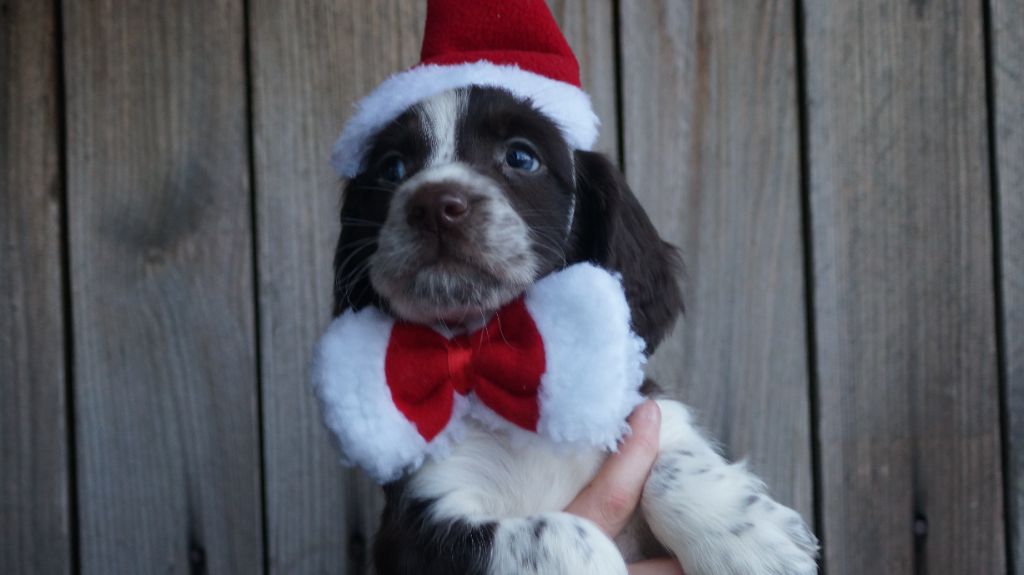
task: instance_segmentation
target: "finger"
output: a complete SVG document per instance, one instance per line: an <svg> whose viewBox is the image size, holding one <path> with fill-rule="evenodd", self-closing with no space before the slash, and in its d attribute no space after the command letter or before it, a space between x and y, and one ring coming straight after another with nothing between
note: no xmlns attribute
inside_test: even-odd
<svg viewBox="0 0 1024 575"><path fill-rule="evenodd" d="M627 566L629 575L685 575L680 565L675 560L666 558L662 559L649 560L631 564Z"/></svg>
<svg viewBox="0 0 1024 575"><path fill-rule="evenodd" d="M608 459L588 486L582 490L565 511L590 519L610 537L616 536L626 524L637 505L645 483L658 452L658 437L660 429L660 410L655 402L648 401L636 409L629 419L632 432L617 452Z"/></svg>

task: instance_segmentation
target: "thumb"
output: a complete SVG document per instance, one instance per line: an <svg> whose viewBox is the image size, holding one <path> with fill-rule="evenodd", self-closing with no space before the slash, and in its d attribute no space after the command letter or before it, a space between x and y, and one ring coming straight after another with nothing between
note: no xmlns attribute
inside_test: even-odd
<svg viewBox="0 0 1024 575"><path fill-rule="evenodd" d="M660 410L654 401L647 401L636 409L629 419L632 431L621 446L618 452L611 455L588 486L584 488L568 506L566 511L591 520L610 537L616 536L629 520L639 501L646 480L658 454L658 438L660 430Z"/></svg>

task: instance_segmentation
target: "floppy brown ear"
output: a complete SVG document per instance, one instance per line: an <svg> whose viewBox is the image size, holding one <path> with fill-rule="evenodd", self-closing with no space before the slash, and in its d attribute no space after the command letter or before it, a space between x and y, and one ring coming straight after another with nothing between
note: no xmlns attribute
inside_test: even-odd
<svg viewBox="0 0 1024 575"><path fill-rule="evenodd" d="M643 208L626 183L622 174L607 158L597 153L576 151L575 156L577 215L574 226L578 259L591 261L607 269L621 273L627 299L630 305L634 330L646 341L648 354L652 353L668 332L683 309L682 295L678 281L681 263L677 249L661 239Z"/></svg>

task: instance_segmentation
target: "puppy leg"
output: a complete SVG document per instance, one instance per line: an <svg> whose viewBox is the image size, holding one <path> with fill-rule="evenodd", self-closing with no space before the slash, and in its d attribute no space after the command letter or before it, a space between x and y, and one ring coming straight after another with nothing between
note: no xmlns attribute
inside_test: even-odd
<svg viewBox="0 0 1024 575"><path fill-rule="evenodd" d="M522 518L504 519L498 522L488 573L492 575L538 575L559 574L626 575L626 565L616 545L590 521L562 512L549 512Z"/></svg>
<svg viewBox="0 0 1024 575"><path fill-rule="evenodd" d="M687 408L679 402L659 400L662 416L659 456L646 485L641 507L653 532L677 557L688 575L804 575L816 573L817 541L796 512L775 502L765 493L763 483L740 464L727 464L692 424Z"/></svg>
<svg viewBox="0 0 1024 575"><path fill-rule="evenodd" d="M449 575L455 573L470 575L550 575L559 574L626 575L625 562L616 544L588 520L563 512L540 512L520 517L497 517L485 510L464 487L451 490L447 499L420 499L413 495L406 484L393 484L386 488L388 502L375 543L375 566L377 575Z"/></svg>
<svg viewBox="0 0 1024 575"><path fill-rule="evenodd" d="M416 502L395 513L386 513L375 546L376 572L380 575L449 575L455 573L471 575L548 575L559 574L626 575L626 566L618 547L590 521L562 512L545 512L521 518L508 518L493 520L470 519L452 520L432 517L429 502Z"/></svg>

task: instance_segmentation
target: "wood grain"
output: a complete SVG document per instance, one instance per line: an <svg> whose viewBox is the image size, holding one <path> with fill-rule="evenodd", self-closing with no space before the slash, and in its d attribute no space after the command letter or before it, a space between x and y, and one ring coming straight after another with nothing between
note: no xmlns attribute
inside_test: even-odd
<svg viewBox="0 0 1024 575"><path fill-rule="evenodd" d="M69 574L71 567L68 449L60 221L63 190L60 171L57 44L54 3L16 0L0 4L0 181L0 462L0 573Z"/></svg>
<svg viewBox="0 0 1024 575"><path fill-rule="evenodd" d="M656 354L648 373L696 410L700 421L734 458L745 457L775 495L810 519L813 509L808 370L804 297L793 15L791 2L724 3L697 1L621 2L625 174L664 237L681 248L687 268L684 293L688 314Z"/></svg>
<svg viewBox="0 0 1024 575"><path fill-rule="evenodd" d="M379 520L381 498L378 489L360 473L345 471L320 419L319 411L307 383L307 367L313 344L330 318L331 262L337 234L338 184L327 161L330 148L355 102L390 74L418 61L426 5L395 0L387 2L310 2L293 5L257 0L249 6L253 72L255 161L265 462L269 566L273 573L366 573L369 543ZM553 1L552 7L580 57L583 77L606 124L599 147L615 156L617 150L613 20L611 1Z"/></svg>
<svg viewBox="0 0 1024 575"><path fill-rule="evenodd" d="M330 320L333 252L338 233L339 184L328 162L331 147L354 103L390 74L417 61L425 13L424 3L395 0L368 3L360 0L290 3L256 0L250 6L254 109L255 180L257 219L264 445L269 566L272 573L366 573L370 540L377 527L382 501L378 488L360 473L343 469L308 383L307 369L315 341Z"/></svg>
<svg viewBox="0 0 1024 575"><path fill-rule="evenodd" d="M1004 343L1005 377L1006 447L1007 517L1009 528L1009 544L1015 573L1024 575L1024 3L1020 0L990 0L992 44L990 68L993 75L994 103L993 117L994 133L997 208L1001 231L1000 238L1001 254L1000 268L1003 310L1002 321Z"/></svg>
<svg viewBox="0 0 1024 575"><path fill-rule="evenodd" d="M562 31L572 48L580 64L581 82L591 98L594 109L601 121L600 136L593 149L609 155L615 162L619 161L618 104L616 58L615 6L613 0L548 0L548 4Z"/></svg>
<svg viewBox="0 0 1024 575"><path fill-rule="evenodd" d="M990 192L987 147L982 5L979 1L940 0L895 3L883 0L857 2L813 1L806 4L805 25L815 325L819 378L819 429L826 567L830 573L1001 573L1005 570Z"/></svg>
<svg viewBox="0 0 1024 575"><path fill-rule="evenodd" d="M196 0L177 2L65 2L63 9L66 85L70 263L73 301L76 429L81 568L83 573L261 573L263 565L257 384L243 13L241 0Z"/></svg>

